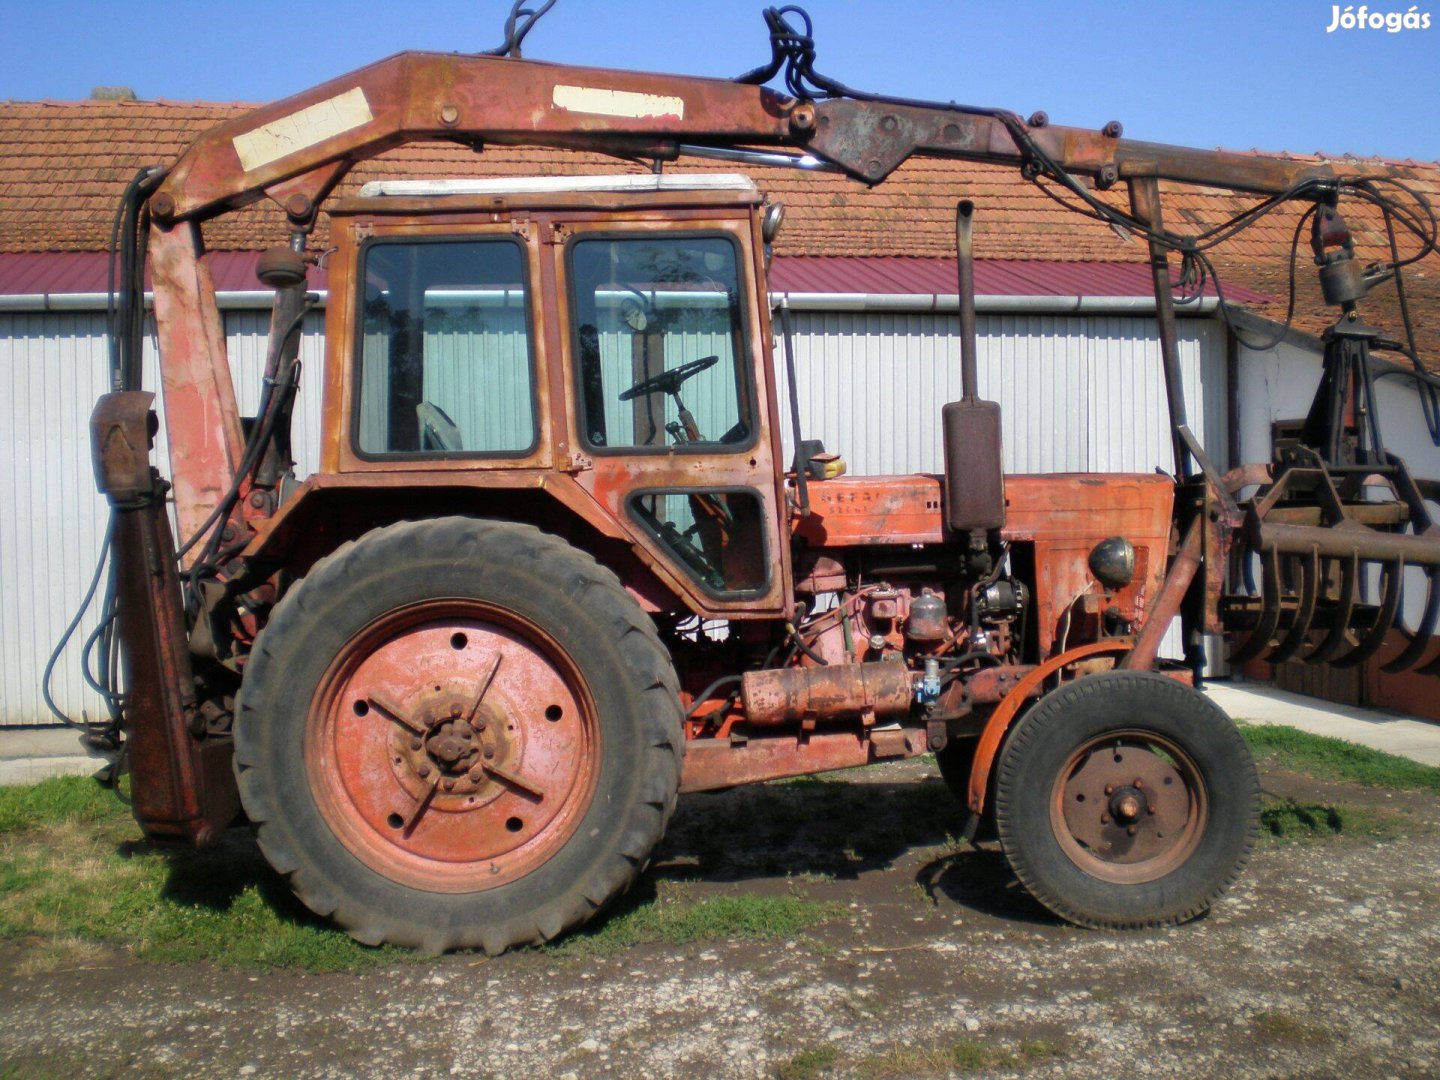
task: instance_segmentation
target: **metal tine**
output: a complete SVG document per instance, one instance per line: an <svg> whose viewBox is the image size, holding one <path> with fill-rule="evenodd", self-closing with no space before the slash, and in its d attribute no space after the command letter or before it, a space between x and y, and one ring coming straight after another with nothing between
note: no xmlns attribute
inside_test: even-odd
<svg viewBox="0 0 1440 1080"><path fill-rule="evenodd" d="M1414 534L1430 536L1440 543L1440 526L1434 522L1428 503L1440 503L1440 481L1414 478L1398 457L1389 454L1392 464L1400 465L1396 479L1400 494L1411 510L1411 527ZM1429 572L1427 602L1414 635L1404 631L1408 644L1402 652L1382 667L1385 672L1403 671L1418 663L1426 650L1433 642L1437 622L1440 618L1440 567ZM1440 675L1440 651L1417 671L1422 675Z"/></svg>
<svg viewBox="0 0 1440 1080"><path fill-rule="evenodd" d="M1320 560L1318 549L1312 548L1310 554L1300 562L1300 598L1293 622L1284 638L1271 655L1265 659L1272 664L1282 663L1294 656L1304 642L1309 631L1319 594Z"/></svg>
<svg viewBox="0 0 1440 1080"><path fill-rule="evenodd" d="M1278 552L1273 547L1261 553L1263 565L1262 612L1256 627L1249 639L1231 656L1230 663L1235 666L1254 659L1266 650L1278 626L1281 613L1281 596Z"/></svg>
<svg viewBox="0 0 1440 1080"><path fill-rule="evenodd" d="M1320 645L1302 657L1307 663L1318 664L1328 661L1344 643L1356 602L1360 558L1358 553L1352 553L1344 560L1334 621Z"/></svg>
<svg viewBox="0 0 1440 1080"><path fill-rule="evenodd" d="M1402 652L1382 666L1380 670L1390 673L1406 671L1417 663L1434 640L1433 636L1437 620L1440 616L1440 568L1433 568L1427 576L1427 600L1419 624L1413 634L1405 632L1408 643Z"/></svg>
<svg viewBox="0 0 1440 1080"><path fill-rule="evenodd" d="M1402 585L1406 562L1402 558L1383 565L1383 573L1385 585L1382 601L1371 624L1355 647L1344 655L1331 661L1331 666L1338 668L1348 668L1364 662L1378 651L1394 624L1402 592Z"/></svg>
<svg viewBox="0 0 1440 1080"><path fill-rule="evenodd" d="M1417 669L1418 674L1427 676L1434 675L1440 676L1440 654L1438 654L1423 666Z"/></svg>

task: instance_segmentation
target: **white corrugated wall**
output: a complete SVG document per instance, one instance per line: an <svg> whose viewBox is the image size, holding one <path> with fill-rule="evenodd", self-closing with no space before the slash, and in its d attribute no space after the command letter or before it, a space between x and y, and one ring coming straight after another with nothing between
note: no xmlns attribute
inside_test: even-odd
<svg viewBox="0 0 1440 1080"><path fill-rule="evenodd" d="M0 465L0 725L44 723L51 719L41 700L39 684L47 657L86 589L107 521L90 466L88 416L96 398L108 388L103 314L0 314L0 445L4 455ZM55 695L66 709L87 708L92 717L99 716L99 697L84 691L77 664L67 657L56 669ZM93 618L76 631L80 640L94 628Z"/></svg>
<svg viewBox="0 0 1440 1080"><path fill-rule="evenodd" d="M104 319L100 313L0 314L0 408L5 415L0 466L0 727L49 722L38 688L46 658L87 586L104 529L105 508L93 485L87 420L96 397L108 387ZM1171 466L1162 382L1153 320L1117 316L993 315L979 318L980 391L1003 405L1006 466L1011 471L1148 471ZM939 408L959 396L956 320L931 314L795 312L796 348L804 432L845 454L856 475L940 470ZM1224 335L1213 319L1180 321L1181 350L1192 426L1202 429L1215 457L1224 458ZM253 412L258 401L269 313L229 310L224 319L241 412ZM305 371L294 433L302 476L318 462L320 429L319 379L324 346L319 314L307 320L301 353ZM91 614L56 670L55 697L71 713L101 714L99 699L84 687L78 668L78 644L95 624ZM156 386L152 343L147 346L146 386ZM159 460L169 472L162 435Z"/></svg>
<svg viewBox="0 0 1440 1080"><path fill-rule="evenodd" d="M980 395L1001 403L1005 468L1010 472L1173 470L1158 341L1153 320L1121 316L981 315L976 328ZM957 318L923 314L836 312L795 314L795 355L804 437L819 438L846 458L852 473L870 475L941 471L940 406L961 396ZM1191 428L1200 432L1217 463L1224 460L1225 363L1223 330L1213 319L1184 320L1177 327ZM782 401L786 400L783 352L777 352ZM785 423L787 458L792 437Z"/></svg>
<svg viewBox="0 0 1440 1080"><path fill-rule="evenodd" d="M97 397L109 389L104 314L103 313L0 313L0 557L0 727L51 722L39 689L45 663L88 586L105 529L107 509L95 486L89 444L89 417ZM257 407L268 336L269 312L226 311L227 340L241 412L252 413ZM307 473L318 460L320 431L318 375L323 357L323 320L319 314L308 317L300 357L311 375L302 390L295 431L296 456ZM59 706L76 718L83 710L93 719L104 716L100 699L83 682L79 666L80 646L97 622L93 605L54 672L52 692ZM158 386L153 338L146 342L144 382L148 389ZM170 474L162 408L162 423L157 458L163 474Z"/></svg>

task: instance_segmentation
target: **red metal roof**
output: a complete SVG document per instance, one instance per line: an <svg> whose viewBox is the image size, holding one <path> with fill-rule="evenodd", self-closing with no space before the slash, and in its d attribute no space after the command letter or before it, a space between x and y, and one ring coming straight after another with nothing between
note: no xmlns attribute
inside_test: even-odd
<svg viewBox="0 0 1440 1080"><path fill-rule="evenodd" d="M910 257L866 257L792 256L775 258L768 278L772 290L792 293L953 295L956 290L956 265L953 259ZM1149 268L1142 264L981 259L976 262L976 293L994 296L1150 296ZM0 295L105 293L108 255L98 252L45 252L41 253L0 253ZM208 257L217 291L249 292L263 289L255 276L256 252L212 252ZM1266 296L1232 285L1226 297L1242 303L1262 303ZM311 271L310 288L325 288L324 271Z"/></svg>
<svg viewBox="0 0 1440 1080"><path fill-rule="evenodd" d="M0 295L65 294L104 293L107 289L108 255L102 252L39 252L35 253L0 253ZM258 252L211 252L207 258L217 291L255 291L262 288L255 275ZM325 288L325 272L311 269L310 288Z"/></svg>
<svg viewBox="0 0 1440 1080"><path fill-rule="evenodd" d="M884 257L776 256L768 278L772 290L785 292L955 295L957 288L954 258ZM1132 263L978 259L975 265L976 291L981 296L1151 296L1152 290L1149 265ZM1239 286L1228 286L1226 299L1241 303L1262 303L1270 298Z"/></svg>

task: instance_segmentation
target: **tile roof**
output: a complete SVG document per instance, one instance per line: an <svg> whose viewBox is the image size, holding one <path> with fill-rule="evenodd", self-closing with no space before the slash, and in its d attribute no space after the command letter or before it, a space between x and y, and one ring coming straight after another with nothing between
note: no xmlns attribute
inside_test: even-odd
<svg viewBox="0 0 1440 1080"><path fill-rule="evenodd" d="M887 182L872 190L834 174L760 168L752 171L764 191L787 205L787 222L776 249L779 256L825 258L834 256L941 259L953 253L953 206L959 196L976 202L975 248L979 259L1002 261L1017 274L1023 262L1133 264L1145 261L1144 244L1061 207L1012 169L950 161L909 161ZM90 101L82 102L0 102L0 253L103 251L120 191L138 167L174 160L199 131L245 112L248 105L192 102ZM417 177L538 175L613 172L632 167L600 155L491 146L482 155L452 144L420 143L393 150L357 166L339 189L343 196L368 180ZM1264 315L1283 319L1290 240L1299 211L1288 206L1215 251L1213 258L1226 284L1247 288ZM284 238L284 217L267 203L258 203L206 225L207 244L215 251L255 250ZM1252 204L1254 199L1222 191L1166 185L1167 224L1177 230L1201 230ZM1407 278L1424 353L1440 357L1440 256L1432 256L1412 268ZM1297 326L1315 333L1328 322L1302 237ZM1362 261L1386 257L1383 227L1377 214L1348 210ZM1386 285L1366 300L1367 317L1394 333L1399 324L1394 288ZM1440 206L1440 164L1397 162L1414 184ZM674 168L699 171L736 171L731 164L682 162ZM1253 294L1283 298L1263 304ZM1123 199L1120 189L1105 197Z"/></svg>

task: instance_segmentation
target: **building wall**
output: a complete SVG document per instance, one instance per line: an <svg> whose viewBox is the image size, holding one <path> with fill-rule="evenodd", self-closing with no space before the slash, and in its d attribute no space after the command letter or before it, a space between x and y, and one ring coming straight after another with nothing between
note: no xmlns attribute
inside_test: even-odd
<svg viewBox="0 0 1440 1080"><path fill-rule="evenodd" d="M0 314L0 449L0 727L50 722L38 688L46 659L85 592L104 532L105 510L91 472L88 421L95 398L107 389L107 356L102 313ZM1006 467L1011 471L1143 471L1172 467L1158 354L1152 320L1127 317L981 316L979 348L981 394L1002 402ZM803 431L845 455L855 475L940 470L939 406L960 396L957 320L930 314L798 311L795 340ZM1224 459L1224 336L1212 319L1180 321L1181 350L1189 415L1217 459ZM224 320L242 413L256 409L266 346L268 312L227 311ZM323 324L318 314L306 323L301 354L304 370L294 439L302 476L319 460L319 374L323 357ZM55 699L72 715L102 716L99 698L84 687L79 670L79 645L96 623L91 610L55 671ZM145 385L157 386L153 340L147 347ZM157 459L169 473L163 420Z"/></svg>
<svg viewBox="0 0 1440 1080"><path fill-rule="evenodd" d="M980 395L1001 404L1005 465L1008 472L1133 471L1173 470L1163 379L1153 320L1118 316L993 315L978 318L977 343ZM797 314L795 348L803 433L846 457L852 473L868 475L942 471L940 406L961 396L958 319L927 314L827 312ZM1177 325L1186 395L1192 422L1219 461L1224 459L1226 398L1223 332L1214 320L1183 320ZM777 362L785 401L783 353Z"/></svg>
<svg viewBox="0 0 1440 1080"><path fill-rule="evenodd" d="M104 313L67 312L63 313L0 313L0 516L0 727L52 722L39 690L47 658L86 592L103 539L107 517L104 501L96 490L89 446L89 417L97 397L109 389ZM225 313L228 346L242 413L257 408L268 330L269 312L231 311ZM308 373L295 428L296 455L308 470L318 459L320 434L318 380L323 354L322 317L310 316L303 338L301 356ZM83 711L95 720L105 714L99 697L85 686L80 670L80 646L98 622L93 603L53 672L52 693L62 709L77 719ZM158 387L153 337L146 343L144 386ZM163 474L170 474L162 406L162 422L156 458Z"/></svg>

